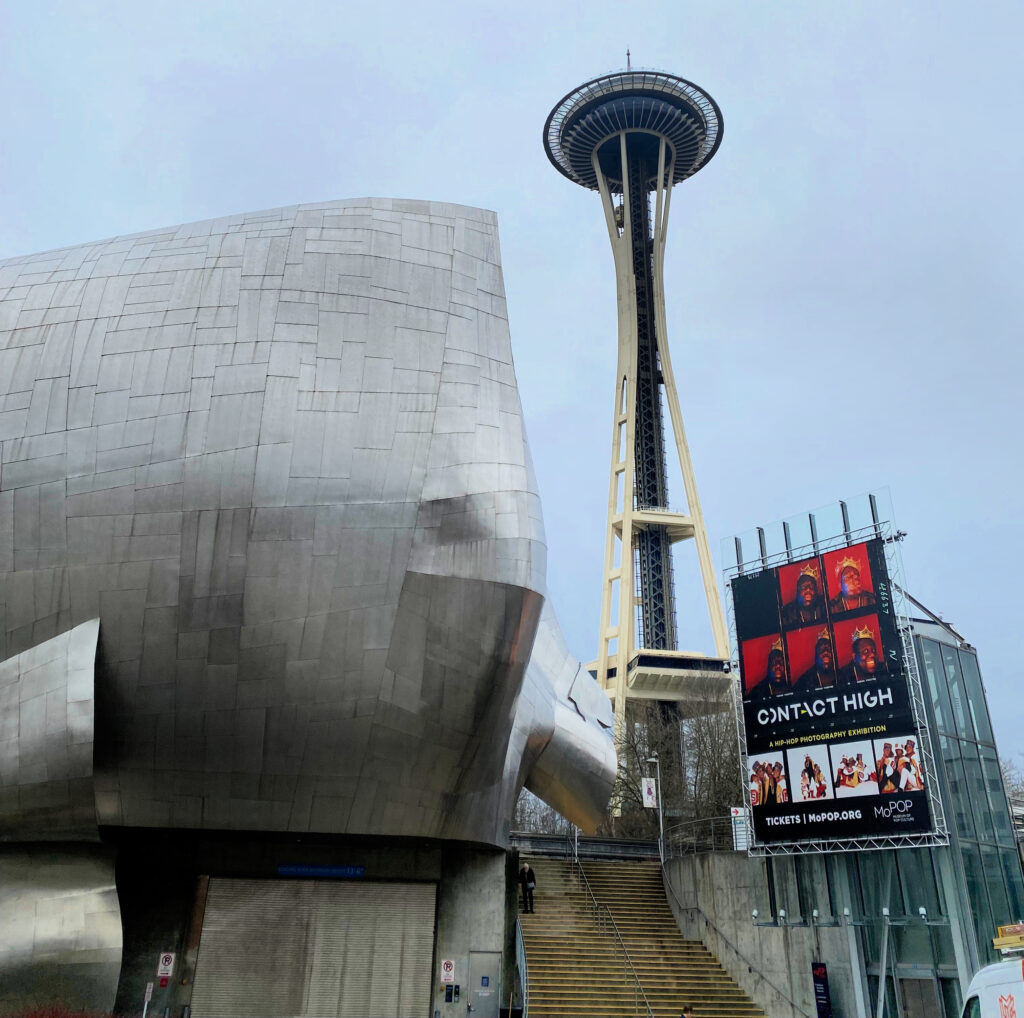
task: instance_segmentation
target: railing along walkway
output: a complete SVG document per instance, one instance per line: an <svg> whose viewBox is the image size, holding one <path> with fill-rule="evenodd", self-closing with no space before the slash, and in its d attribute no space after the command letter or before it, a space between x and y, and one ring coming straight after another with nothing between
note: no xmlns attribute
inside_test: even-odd
<svg viewBox="0 0 1024 1018"><path fill-rule="evenodd" d="M631 976L635 989L634 1008L635 1014L640 1014L639 1003L642 998L647 1018L653 1018L653 1012L633 965L620 932L608 907L597 900L580 862L578 847L578 831L574 831L565 838L568 848L567 854L571 862L572 870L578 881L586 890L588 898L588 907L592 918L598 929L607 934L610 927L624 960L623 971L624 975Z"/></svg>

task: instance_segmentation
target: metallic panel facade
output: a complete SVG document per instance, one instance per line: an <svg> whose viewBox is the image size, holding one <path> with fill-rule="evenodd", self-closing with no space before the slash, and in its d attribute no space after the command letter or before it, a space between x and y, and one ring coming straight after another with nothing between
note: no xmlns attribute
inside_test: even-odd
<svg viewBox="0 0 1024 1018"><path fill-rule="evenodd" d="M0 841L61 841L98 839L93 773L94 737L94 674L99 627L99 620L91 620L0 663Z"/></svg>
<svg viewBox="0 0 1024 1018"><path fill-rule="evenodd" d="M0 262L0 658L11 657L97 617L104 678L97 687L95 793L100 824L453 837L504 845L516 794L547 747L568 737L580 771L549 772L545 781L588 827L602 810L614 772L604 699L568 701L569 687L551 683L563 662L538 660L526 677L544 599L544 533L512 363L494 215L480 210L428 202L361 200L285 208L183 226Z"/></svg>
<svg viewBox="0 0 1024 1018"><path fill-rule="evenodd" d="M60 1002L71 1010L108 1012L114 1003L122 954L122 930L112 854L103 845L37 844L0 846L0 1014L9 1015L29 1011L41 1003Z"/></svg>

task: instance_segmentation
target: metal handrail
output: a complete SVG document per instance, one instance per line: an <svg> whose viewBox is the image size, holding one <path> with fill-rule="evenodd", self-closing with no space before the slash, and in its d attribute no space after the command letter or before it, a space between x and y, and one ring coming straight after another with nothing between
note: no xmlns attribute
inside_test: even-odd
<svg viewBox="0 0 1024 1018"><path fill-rule="evenodd" d="M520 987L522 1002L522 1011L521 1018L528 1018L529 981L528 972L528 964L520 919L517 914L515 926L516 934L515 942L516 964L519 974Z"/></svg>
<svg viewBox="0 0 1024 1018"><path fill-rule="evenodd" d="M796 1012L808 1018L814 1017L794 1001L790 995L779 988L761 972L759 964L750 961L729 939L721 930L714 920L698 905L684 905L676 893L667 869L663 866L664 883L680 911L696 912L714 932L719 941L723 942L742 963L747 966L748 972L756 976L771 988L778 996L787 1001Z"/></svg>
<svg viewBox="0 0 1024 1018"><path fill-rule="evenodd" d="M733 850L733 821L731 815L686 821L665 830L664 858L674 858L699 852Z"/></svg>
<svg viewBox="0 0 1024 1018"><path fill-rule="evenodd" d="M624 975L627 967L633 979L635 986L634 1011L638 1011L640 998L642 998L646 1011L647 1018L653 1018L653 1012L639 979L630 959L625 945L611 912L607 906L597 900L580 862L578 852L578 832L574 831L573 836L567 836L573 872L577 874L586 890L589 897L589 905L593 914L595 925L603 932L608 932L605 923L609 924L624 958Z"/></svg>

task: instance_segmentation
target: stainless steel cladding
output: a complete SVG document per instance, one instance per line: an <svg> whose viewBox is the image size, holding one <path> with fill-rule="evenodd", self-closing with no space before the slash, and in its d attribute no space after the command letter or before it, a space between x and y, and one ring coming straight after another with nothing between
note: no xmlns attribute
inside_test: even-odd
<svg viewBox="0 0 1024 1018"><path fill-rule="evenodd" d="M0 841L10 842L98 840L93 773L94 743L94 681L99 623L93 619L0 663Z"/></svg>
<svg viewBox="0 0 1024 1018"><path fill-rule="evenodd" d="M504 845L515 800L524 781L583 827L595 825L615 776L608 701L565 650L552 615L534 646L544 604L545 540L513 368L494 214L458 206L415 201L359 200L300 206L198 223L0 262L0 659L15 658L0 696L2 818L14 837L48 812L70 830L83 821L82 782L94 782L91 824L429 836ZM45 692L46 748L23 705L32 648L75 636L89 620L99 620L92 774L82 758L92 694L76 655L59 659Z"/></svg>
<svg viewBox="0 0 1024 1018"><path fill-rule="evenodd" d="M56 1013L40 1006L60 1002L65 1013L84 1011L108 1013L114 1004L122 956L122 928L114 874L113 852L99 844L37 844L0 846L0 982L0 1015Z"/></svg>

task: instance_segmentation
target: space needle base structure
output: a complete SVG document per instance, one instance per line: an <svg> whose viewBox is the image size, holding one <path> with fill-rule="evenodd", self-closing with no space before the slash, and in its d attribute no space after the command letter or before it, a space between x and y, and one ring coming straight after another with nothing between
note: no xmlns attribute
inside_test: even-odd
<svg viewBox="0 0 1024 1018"><path fill-rule="evenodd" d="M548 158L561 173L579 185L599 192L614 256L618 319L618 354L613 413L611 462L597 678L614 703L617 735L622 735L628 698L726 705L730 702L728 637L684 428L667 340L664 269L666 234L672 186L694 174L714 156L722 137L722 116L714 100L690 81L662 72L628 70L599 77L574 89L557 104L545 123L544 142ZM694 541L714 645L713 655L704 655L678 649L671 548L675 542ZM685 492L686 510L670 510L666 480L666 441L662 407L667 406Z"/></svg>

